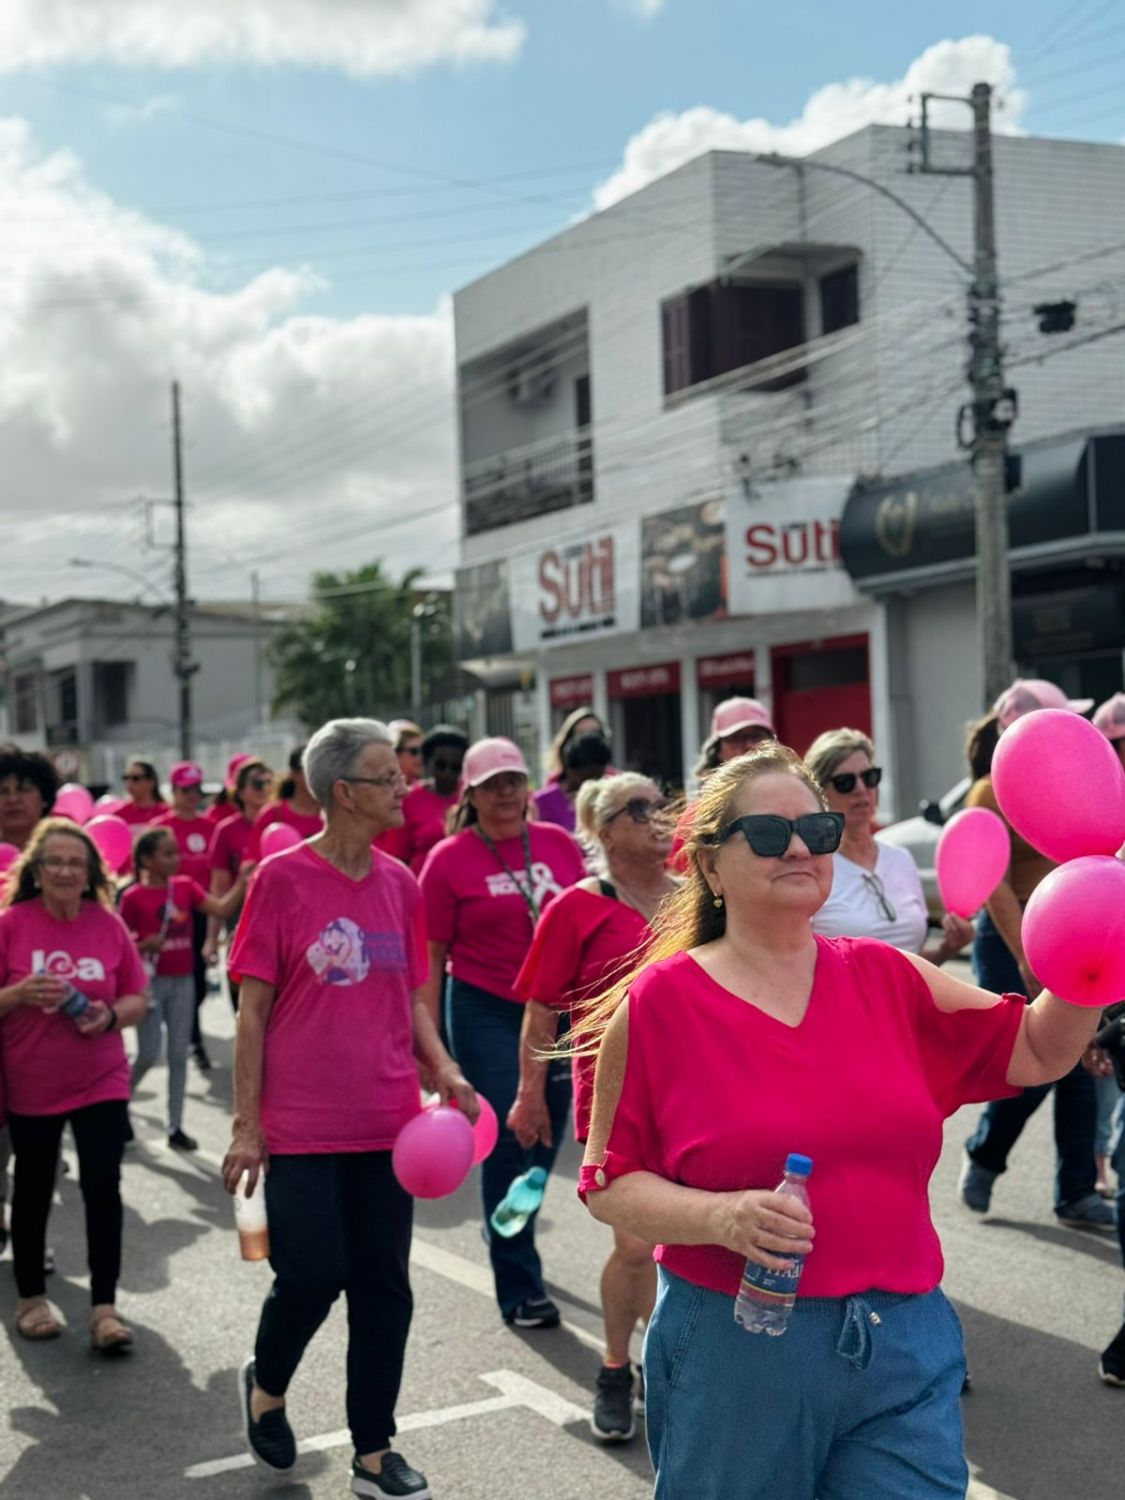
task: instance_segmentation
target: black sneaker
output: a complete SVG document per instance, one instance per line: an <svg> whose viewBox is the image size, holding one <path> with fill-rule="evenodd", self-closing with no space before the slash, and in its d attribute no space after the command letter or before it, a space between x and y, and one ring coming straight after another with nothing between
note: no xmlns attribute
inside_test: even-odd
<svg viewBox="0 0 1125 1500"><path fill-rule="evenodd" d="M411 1467L400 1453L393 1450L384 1455L380 1474L375 1474L362 1465L358 1456L352 1460L352 1493L366 1500L388 1500L392 1497L409 1497L409 1500L432 1500L432 1494L425 1476Z"/></svg>
<svg viewBox="0 0 1125 1500"><path fill-rule="evenodd" d="M617 1368L602 1366L598 1375L591 1427L593 1435L602 1442L627 1442L635 1436L635 1425L633 1407L633 1372L630 1364Z"/></svg>
<svg viewBox="0 0 1125 1500"><path fill-rule="evenodd" d="M239 1391L244 1436L251 1455L258 1464L272 1471L283 1472L294 1468L297 1456L296 1442L283 1407L264 1413L258 1421L253 1420L251 1410L251 1397L255 1382L255 1361L252 1356L242 1366L239 1379Z"/></svg>
<svg viewBox="0 0 1125 1500"><path fill-rule="evenodd" d="M548 1328L557 1328L560 1323L560 1314L557 1307L550 1298L545 1295L539 1297L527 1298L519 1304L509 1313L505 1315L504 1321L510 1326L527 1329Z"/></svg>
<svg viewBox="0 0 1125 1500"><path fill-rule="evenodd" d="M212 1063L206 1050L202 1043L193 1045L192 1054L195 1062L200 1071L204 1073L211 1071L212 1067Z"/></svg>
<svg viewBox="0 0 1125 1500"><path fill-rule="evenodd" d="M168 1144L170 1148L185 1152L195 1152L198 1148L198 1142L180 1128L170 1133L168 1137Z"/></svg>
<svg viewBox="0 0 1125 1500"><path fill-rule="evenodd" d="M1098 1368L1099 1376L1105 1384L1117 1387L1125 1387L1125 1323L1123 1323L1115 1338L1101 1355Z"/></svg>

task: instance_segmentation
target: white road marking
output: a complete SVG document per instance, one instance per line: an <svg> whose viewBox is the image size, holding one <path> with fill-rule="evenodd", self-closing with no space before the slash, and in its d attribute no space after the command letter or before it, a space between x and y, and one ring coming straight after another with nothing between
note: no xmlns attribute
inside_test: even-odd
<svg viewBox="0 0 1125 1500"><path fill-rule="evenodd" d="M966 1500L1011 1500L1013 1498L991 1487L974 1477L970 1477ZM979 1472L979 1468L975 1465L970 1464L971 1473L975 1476Z"/></svg>
<svg viewBox="0 0 1125 1500"><path fill-rule="evenodd" d="M501 1411L519 1408L528 1409L560 1427L577 1420L585 1421L588 1415L584 1410L537 1383L512 1371L498 1370L479 1377L502 1393L479 1401L414 1413L398 1419L399 1433L422 1430ZM255 1466L248 1452L194 1465L185 1470L186 1479L203 1479ZM347 1429L302 1440L298 1445L298 1454L323 1452L350 1445L351 1437Z"/></svg>

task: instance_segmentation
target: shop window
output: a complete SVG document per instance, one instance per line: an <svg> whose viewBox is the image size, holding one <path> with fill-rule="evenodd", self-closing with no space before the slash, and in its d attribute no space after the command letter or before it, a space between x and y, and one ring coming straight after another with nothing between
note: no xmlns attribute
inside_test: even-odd
<svg viewBox="0 0 1125 1500"><path fill-rule="evenodd" d="M858 267L853 264L819 278L822 334L830 334L860 322L859 299Z"/></svg>
<svg viewBox="0 0 1125 1500"><path fill-rule="evenodd" d="M707 380L736 371L800 345L805 339L803 294L800 285L781 283L751 283L720 280L665 301L661 309L662 321L665 395L671 395ZM803 369L766 381L754 381L754 388L769 391L784 389L806 378Z"/></svg>

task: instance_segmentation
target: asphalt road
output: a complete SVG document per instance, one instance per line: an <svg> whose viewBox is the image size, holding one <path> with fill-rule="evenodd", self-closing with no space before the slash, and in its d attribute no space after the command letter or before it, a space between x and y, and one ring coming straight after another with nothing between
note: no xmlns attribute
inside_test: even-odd
<svg viewBox="0 0 1125 1500"><path fill-rule="evenodd" d="M168 1152L161 1131L164 1071L152 1072L134 1108L139 1138L125 1165L126 1253L120 1305L138 1332L134 1354L111 1364L90 1355L85 1336L81 1205L74 1177L65 1178L50 1229L60 1268L50 1292L72 1324L65 1338L43 1346L22 1342L12 1329L15 1295L9 1264L0 1265L0 1388L9 1419L0 1436L0 1500L290 1500L320 1500L347 1495L350 1453L343 1427L343 1310L338 1306L312 1345L290 1393L290 1416L298 1436L311 1444L288 1483L248 1466L240 1442L235 1373L249 1349L269 1267L243 1264L216 1169L226 1146L232 1025L223 1002L215 998L204 1013L218 1067L208 1078L190 1074L187 1126L204 1144L198 1158ZM565 1313L561 1331L518 1334L503 1327L493 1304L472 1182L454 1200L418 1206L414 1274L416 1312L400 1406L400 1446L444 1500L639 1500L651 1494L651 1473L643 1443L608 1450L593 1442L586 1425L599 1344L598 1286L607 1233L587 1216L573 1193L578 1153L564 1151L541 1217L540 1234L550 1284ZM964 1401L973 1500L1057 1500L1061 1496L1117 1497L1123 1494L1125 1391L1108 1390L1096 1379L1096 1354L1116 1329L1124 1280L1113 1239L1059 1229L1051 1213L1049 1108L1033 1120L996 1192L994 1213L981 1222L955 1202L961 1143L975 1110L951 1120L932 1198L947 1257L946 1287L964 1322L975 1389ZM730 1407L715 1422L743 1420L732 1391Z"/></svg>

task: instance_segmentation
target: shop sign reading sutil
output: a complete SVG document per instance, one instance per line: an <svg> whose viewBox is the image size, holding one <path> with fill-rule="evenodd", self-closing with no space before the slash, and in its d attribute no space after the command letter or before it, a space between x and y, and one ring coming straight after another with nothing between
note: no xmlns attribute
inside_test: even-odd
<svg viewBox="0 0 1125 1500"><path fill-rule="evenodd" d="M756 486L750 499L740 494L728 499L726 514L726 546L729 570L729 606L731 615L749 615L844 606L860 599L841 562L839 540L841 515L851 486L851 479L833 477L781 480Z"/></svg>
<svg viewBox="0 0 1125 1500"><path fill-rule="evenodd" d="M635 528L622 527L555 543L510 559L511 597L515 650L521 651L554 646L638 628L637 546Z"/></svg>

